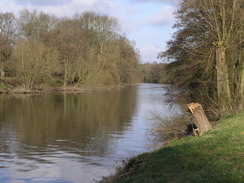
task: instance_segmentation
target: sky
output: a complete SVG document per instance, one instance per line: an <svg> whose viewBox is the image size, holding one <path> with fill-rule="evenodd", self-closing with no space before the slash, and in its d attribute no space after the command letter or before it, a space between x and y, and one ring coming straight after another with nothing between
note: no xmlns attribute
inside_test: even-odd
<svg viewBox="0 0 244 183"><path fill-rule="evenodd" d="M121 27L121 33L124 33L131 41L135 42L135 47L139 50L141 57L141 63L152 62L161 62L163 61L157 58L158 53L164 51L167 47L166 43L171 39L174 31L172 27L175 22L174 11L176 10L180 0L0 0L0 12L13 12L16 16L22 8L33 9L56 15L59 17L70 16L70 17L77 13L89 11L95 12L102 15L107 15L115 17L119 20Z"/></svg>

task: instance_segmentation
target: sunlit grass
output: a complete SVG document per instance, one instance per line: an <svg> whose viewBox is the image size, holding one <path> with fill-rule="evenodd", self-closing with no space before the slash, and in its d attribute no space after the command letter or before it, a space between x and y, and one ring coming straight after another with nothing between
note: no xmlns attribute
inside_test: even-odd
<svg viewBox="0 0 244 183"><path fill-rule="evenodd" d="M148 183L165 182L172 182L176 183L181 182L194 183L199 182L218 183L240 183L244 182L244 112L239 114L230 116L222 120L209 132L203 136L199 137L188 137L178 141L173 142L161 149L150 153L143 154L133 159L133 163L128 162L127 166L123 173L123 178L118 182L125 183L140 183L144 182Z"/></svg>
<svg viewBox="0 0 244 183"><path fill-rule="evenodd" d="M6 87L5 84L0 82L0 88L5 88Z"/></svg>

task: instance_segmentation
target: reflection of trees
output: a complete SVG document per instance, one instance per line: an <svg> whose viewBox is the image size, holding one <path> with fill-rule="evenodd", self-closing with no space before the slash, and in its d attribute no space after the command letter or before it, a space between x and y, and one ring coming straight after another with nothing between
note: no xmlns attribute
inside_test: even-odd
<svg viewBox="0 0 244 183"><path fill-rule="evenodd" d="M105 134L111 132L123 133L134 112L136 101L136 88L132 87L131 89L124 89L120 91L108 91L90 92L78 94L58 94L36 95L29 96L25 95L7 96L1 96L0 101L0 130L6 130L8 134L14 133L20 139L24 146L32 147L36 146L39 148L44 148L45 152L48 145L57 145L58 150L71 151L81 151L89 154L91 150L96 152L102 155L108 147L109 139ZM3 145L6 139L2 139L0 143ZM8 138L12 136L4 136Z"/></svg>

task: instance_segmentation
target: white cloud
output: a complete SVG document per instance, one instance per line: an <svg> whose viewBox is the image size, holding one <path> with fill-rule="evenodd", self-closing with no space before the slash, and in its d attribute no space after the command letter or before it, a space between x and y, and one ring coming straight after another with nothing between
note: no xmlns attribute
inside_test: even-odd
<svg viewBox="0 0 244 183"><path fill-rule="evenodd" d="M0 0L0 12L12 12L16 14L22 9L26 8L31 9L35 9L49 13L54 14L61 17L66 16L71 16L75 14L76 13L81 13L85 11L93 11L100 14L108 14L108 16L113 9L114 9L115 5L114 1L112 0L68 0L70 1L64 0L7 0Z"/></svg>
<svg viewBox="0 0 244 183"><path fill-rule="evenodd" d="M162 50L162 48L157 47L153 45L148 45L144 46L144 47L140 49L140 53L142 58L142 62L144 63L149 62L158 61L157 57L158 55Z"/></svg>
<svg viewBox="0 0 244 183"><path fill-rule="evenodd" d="M112 0L101 1L99 0L88 0L90 1L82 0L74 0L73 3L71 3L68 5L55 6L55 7L50 6L43 9L46 12L51 12L61 17L66 16L71 16L75 14L76 13L82 13L86 11L91 11L95 12L99 14L105 14L110 15L112 10L113 10L116 5L115 4Z"/></svg>
<svg viewBox="0 0 244 183"><path fill-rule="evenodd" d="M69 4L74 0L68 0L70 1L64 0L11 0L14 2L19 5L26 5L41 6L51 6L49 5L53 6L63 4Z"/></svg>
<svg viewBox="0 0 244 183"><path fill-rule="evenodd" d="M118 18L122 29L121 30L122 32L127 34L139 31L141 27L137 25L139 24L133 20L129 20L125 17L119 16Z"/></svg>
<svg viewBox="0 0 244 183"><path fill-rule="evenodd" d="M145 24L149 24L159 26L171 24L169 25L173 25L175 21L174 12L175 11L172 7L168 6L164 6L160 11L148 18L141 23Z"/></svg>
<svg viewBox="0 0 244 183"><path fill-rule="evenodd" d="M180 3L181 0L131 0L131 2L146 3L154 3L152 2L161 3L165 3L176 6Z"/></svg>
<svg viewBox="0 0 244 183"><path fill-rule="evenodd" d="M139 13L141 13L141 12L138 8L130 7L128 9L127 7L126 13L133 15L135 15Z"/></svg>

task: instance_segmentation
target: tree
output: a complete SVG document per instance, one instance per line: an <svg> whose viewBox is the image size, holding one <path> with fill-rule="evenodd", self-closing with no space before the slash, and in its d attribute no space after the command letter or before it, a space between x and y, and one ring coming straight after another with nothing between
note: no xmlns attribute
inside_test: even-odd
<svg viewBox="0 0 244 183"><path fill-rule="evenodd" d="M12 47L14 43L15 35L14 28L15 20L15 15L14 17L13 13L0 13L0 78L6 77L5 76L5 71L6 65L10 58L12 50Z"/></svg>
<svg viewBox="0 0 244 183"><path fill-rule="evenodd" d="M212 25L212 36L214 39L213 43L216 48L216 60L217 82L217 92L219 101L220 111L221 115L225 115L230 110L231 102L231 97L230 82L234 82L229 80L229 72L226 53L227 48L232 45L232 41L236 39L235 36L241 33L235 29L239 22L239 17L241 1L235 0L223 1L225 0L209 0L209 2L205 1L201 3L199 8L205 9L207 10L205 14L199 13L200 17L204 18L206 23ZM197 11L200 12L200 9Z"/></svg>
<svg viewBox="0 0 244 183"><path fill-rule="evenodd" d="M204 92L205 98L209 98L212 102L217 104L221 116L225 115L236 106L235 102L237 97L242 98L243 94L243 91L238 91L234 88L240 88L241 84L240 79L242 71L241 64L237 64L244 62L237 59L231 59L234 54L229 52L236 46L242 44L240 37L243 31L240 27L243 23L239 16L243 9L243 1L239 0L183 0L180 8L176 14L179 21L175 26L178 30L175 34L172 41L168 42L169 48L163 55L178 62L181 67L185 72L185 78L192 83L196 83L192 86L199 89L206 88ZM232 72L234 72L233 67L235 64L241 72L236 76L231 77ZM238 106L243 109L243 102L239 102ZM234 53L241 52L242 48L239 47ZM210 96L207 88L211 88L211 94Z"/></svg>
<svg viewBox="0 0 244 183"><path fill-rule="evenodd" d="M57 48L59 52L59 61L61 68L61 73L63 81L63 85L66 86L69 84L81 84L85 82L87 74L87 68L86 64L87 58L87 50L88 52L87 42L86 38L82 30L79 25L79 23L77 20L69 19L62 19L53 31L50 33L48 38L46 38L46 43L51 46Z"/></svg>
<svg viewBox="0 0 244 183"><path fill-rule="evenodd" d="M58 22L58 18L56 16L47 14L42 12L38 12L37 10L33 10L31 11L27 9L24 9L19 12L19 14L20 14L17 22L18 28L19 33L21 37L32 38L39 38L45 36L45 34L46 34L55 28Z"/></svg>
<svg viewBox="0 0 244 183"><path fill-rule="evenodd" d="M91 85L119 85L122 83L128 83L132 82L137 74L136 69L138 62L138 57L133 45L128 39L124 36L119 35L119 23L117 19L104 15L98 15L92 12L87 12L83 14L76 16L76 20L79 21L79 24L88 44L87 53L86 65L88 69L87 81L85 81Z"/></svg>
<svg viewBox="0 0 244 183"><path fill-rule="evenodd" d="M25 90L31 90L36 83L43 83L44 78L50 78L52 73L53 73L58 66L57 60L58 58L58 52L54 49L47 47L43 44L31 39L27 40L25 39L21 39L23 40L19 40L14 50L14 58L13 60L15 68L16 74L24 89Z"/></svg>
<svg viewBox="0 0 244 183"><path fill-rule="evenodd" d="M139 55L139 51L135 49L135 43L128 40L125 36L121 36L119 39L117 44L119 45L118 49L120 50L119 63L118 62L120 73L120 79L121 83L134 83L139 81L139 64L140 60Z"/></svg>

